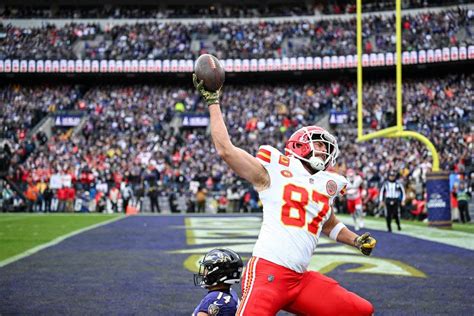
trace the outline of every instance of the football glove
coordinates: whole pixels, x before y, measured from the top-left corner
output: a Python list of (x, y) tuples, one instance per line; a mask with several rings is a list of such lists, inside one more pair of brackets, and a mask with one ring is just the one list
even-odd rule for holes
[(367, 232), (362, 235), (358, 237), (356, 237), (354, 241), (355, 247), (356, 247), (360, 250), (363, 255), (369, 256), (374, 248), (376, 244), (376, 240), (372, 237), (371, 237), (369, 232)]
[(199, 81), (196, 75), (197, 74), (193, 74), (193, 84), (207, 104), (209, 106), (212, 104), (219, 104), (220, 90), (220, 89), (214, 92), (208, 91), (205, 89), (203, 80)]

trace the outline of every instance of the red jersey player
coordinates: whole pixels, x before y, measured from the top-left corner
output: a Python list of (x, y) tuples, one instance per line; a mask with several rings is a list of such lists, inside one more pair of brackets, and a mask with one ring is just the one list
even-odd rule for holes
[(202, 81), (198, 82), (197, 77), (193, 74), (193, 82), (209, 107), (211, 131), (214, 144), (219, 155), (238, 175), (252, 183), (258, 192), (263, 205), (263, 223), (251, 258), (248, 263), (242, 282), (243, 296), (236, 315), (275, 315), (280, 309), (300, 315), (372, 315), (373, 305), (358, 295), (343, 288), (336, 281), (317, 272), (306, 270), (317, 244), (321, 232), (338, 242), (357, 247), (364, 255), (369, 255), (377, 242), (368, 233), (358, 236), (337, 219), (332, 209), (334, 199), (346, 185), (346, 178), (325, 170), (334, 164), (338, 153), (337, 140), (324, 129), (314, 126), (305, 127), (294, 133), (287, 142), (284, 155), (271, 146), (261, 146), (256, 157), (233, 145), (231, 141), (220, 110), (219, 99), (220, 91), (212, 92), (206, 91)]
[(362, 198), (361, 194), (362, 186), (363, 181), (360, 175), (356, 174), (353, 169), (348, 169), (346, 173), (347, 179), (348, 181), (346, 189), (346, 196), (348, 213), (352, 215), (354, 223), (354, 227), (356, 231), (364, 227), (363, 214), (362, 202)]

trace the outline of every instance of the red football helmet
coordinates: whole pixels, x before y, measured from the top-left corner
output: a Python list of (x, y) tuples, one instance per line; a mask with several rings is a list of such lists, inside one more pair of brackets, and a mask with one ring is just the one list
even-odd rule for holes
[[(316, 126), (308, 126), (300, 129), (293, 133), (286, 143), (285, 150), (285, 154), (288, 156), (293, 156), (310, 164), (311, 167), (316, 170), (325, 170), (330, 166), (334, 166), (339, 153), (339, 151), (336, 138), (323, 128)], [(325, 145), (325, 151), (319, 150), (316, 149), (314, 143), (319, 141)]]

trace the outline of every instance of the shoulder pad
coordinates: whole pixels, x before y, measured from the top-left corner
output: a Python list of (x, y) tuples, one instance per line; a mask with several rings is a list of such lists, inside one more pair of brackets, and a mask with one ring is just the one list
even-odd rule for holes
[(276, 163), (280, 160), (280, 156), (287, 157), (282, 155), (280, 151), (273, 147), (268, 145), (262, 145), (264, 146), (260, 146), (258, 151), (256, 157), (264, 166), (273, 163), (277, 162)]
[(336, 180), (344, 183), (348, 183), (348, 181), (346, 177), (334, 171), (326, 171), (329, 175), (330, 176), (334, 178)]

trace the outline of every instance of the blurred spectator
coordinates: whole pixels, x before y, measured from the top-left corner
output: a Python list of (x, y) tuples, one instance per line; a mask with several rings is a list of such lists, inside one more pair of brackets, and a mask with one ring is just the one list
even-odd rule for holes
[(468, 190), (464, 181), (461, 181), (458, 188), (457, 189), (454, 193), (457, 200), (459, 213), (460, 215), (460, 219), (462, 223), (470, 222), (471, 220), (469, 210), (469, 203), (472, 197), (472, 193)]
[(197, 212), (200, 213), (204, 213), (206, 210), (206, 203), (207, 191), (204, 187), (200, 187), (196, 195)]
[(120, 190), (115, 186), (113, 186), (110, 190), (109, 194), (109, 198), (111, 205), (111, 211), (115, 213), (117, 213), (119, 212), (119, 208)]
[(4, 212), (8, 212), (13, 210), (13, 203), (14, 195), (15, 195), (13, 191), (8, 183), (4, 183), (4, 185), (2, 189), (2, 195), (1, 193), (2, 199), (2, 209)]
[(369, 215), (374, 215), (378, 214), (379, 190), (377, 183), (378, 185), (378, 183), (374, 181), (368, 181), (369, 187), (367, 188), (363, 203), (364, 208), (364, 212)]
[(65, 212), (73, 212), (74, 210), (74, 204), (76, 197), (76, 190), (75, 188), (71, 186), (72, 187), (67, 187), (65, 188), (66, 196), (66, 207)]
[(225, 213), (228, 205), (228, 200), (225, 193), (223, 192), (221, 192), (219, 197), (218, 198), (218, 213)]
[(44, 212), (51, 212), (52, 210), (52, 202), (54, 195), (53, 191), (51, 189), (47, 184), (46, 186), (43, 193), (43, 208), (42, 208)]
[(161, 212), (158, 199), (159, 195), (158, 187), (154, 185), (150, 187), (148, 192), (148, 196), (150, 200), (151, 207), (151, 211), (153, 214), (156, 210), (157, 214)]
[(121, 182), (121, 196), (123, 200), (123, 209), (125, 213), (126, 211), (128, 206), (130, 202), (130, 201), (133, 197), (134, 196), (132, 188), (130, 184), (130, 183)]
[(228, 212), (239, 212), (239, 208), (238, 210), (240, 197), (238, 190), (235, 186), (232, 186), (227, 189), (227, 197), (229, 202), (228, 205)]
[(38, 198), (38, 192), (37, 188), (33, 183), (29, 183), (27, 187), (27, 189), (24, 194), (26, 198), (31, 204), (33, 207), (33, 211), (37, 212), (39, 209), (36, 203)]

